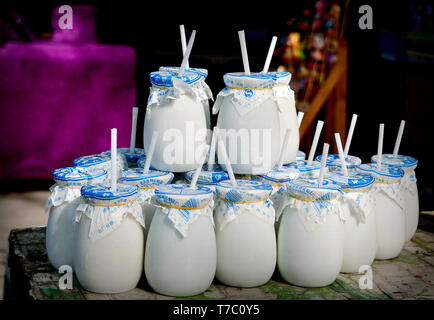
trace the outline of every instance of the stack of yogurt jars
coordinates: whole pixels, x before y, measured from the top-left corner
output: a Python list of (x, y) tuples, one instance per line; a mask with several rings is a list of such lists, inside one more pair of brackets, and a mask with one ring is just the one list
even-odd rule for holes
[(75, 229), (75, 225), (73, 222), (75, 218), (75, 212), (79, 204), (83, 202), (80, 191), (81, 187), (90, 184), (104, 183), (107, 179), (107, 171), (96, 168), (74, 167), (55, 169), (53, 173), (53, 178), (56, 183), (50, 189), (50, 194), (46, 204), (46, 210), (49, 214), (46, 231), (46, 249), (49, 260), (52, 266), (57, 269), (63, 265), (73, 266), (73, 249)]
[[(419, 214), (419, 205), (418, 194), (415, 171), (418, 161), (414, 157), (396, 154), (396, 156), (392, 154), (383, 154), (381, 163), (387, 165), (396, 166), (402, 168), (404, 171), (404, 175), (401, 181), (400, 188), (401, 198), (404, 198), (405, 204), (404, 213), (405, 211), (406, 231), (406, 235), (405, 240), (407, 241), (411, 240), (417, 229)], [(374, 164), (378, 162), (378, 155), (371, 156), (371, 160)]]

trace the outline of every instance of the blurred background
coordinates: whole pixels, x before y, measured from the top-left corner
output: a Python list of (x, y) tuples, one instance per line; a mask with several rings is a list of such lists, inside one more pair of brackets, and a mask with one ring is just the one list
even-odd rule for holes
[[(377, 152), (378, 124), (385, 123), (384, 153), (392, 153), (400, 121), (404, 119), (406, 124), (399, 154), (411, 155), (419, 160), (417, 173), (421, 211), (432, 211), (433, 167), (430, 162), (433, 135), (432, 128), (434, 53), (433, 5), (426, 1), (393, 2), (345, 0), (300, 1), (263, 3), (249, 7), (231, 2), (214, 4), (198, 3), (180, 3), (169, 6), (165, 3), (142, 6), (135, 2), (125, 1), (116, 5), (87, 1), (59, 1), (0, 3), (0, 229), (1, 235), (0, 266), (5, 257), (5, 241), (10, 228), (44, 223), (43, 204), (47, 198), (53, 169), (72, 165), (72, 161), (79, 156), (103, 152), (110, 148), (109, 128), (118, 127), (118, 147), (129, 147), (132, 106), (140, 107), (136, 147), (143, 147), (142, 136), (144, 117), (150, 84), (148, 74), (162, 66), (180, 66), (182, 59), (179, 25), (184, 23), (188, 37), (194, 28), (197, 32), (189, 66), (209, 69), (207, 81), (215, 96), (224, 86), (223, 73), (243, 70), (237, 31), (245, 29), (251, 71), (261, 72), (272, 36), (278, 37), (270, 69), (292, 72), (291, 88), (296, 92), (297, 108), (306, 113), (301, 128), (301, 150), (308, 152), (317, 120), (325, 120), (325, 129), (321, 139), (336, 151), (333, 134), (340, 131), (343, 142), (353, 113), (359, 114), (350, 152), (366, 162)], [(65, 3), (73, 7), (73, 30), (60, 30), (58, 24), (60, 16), (57, 8)], [(373, 29), (363, 29), (359, 27), (361, 5), (369, 5), (373, 12)]]

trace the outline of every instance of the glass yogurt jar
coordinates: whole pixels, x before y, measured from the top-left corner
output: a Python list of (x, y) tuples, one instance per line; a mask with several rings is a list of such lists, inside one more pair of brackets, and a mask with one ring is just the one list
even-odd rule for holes
[(218, 199), (214, 211), (216, 226), (217, 254), (217, 261), (216, 278), (224, 284), (237, 287), (254, 287), (264, 284), (272, 277), (276, 264), (276, 240), (274, 227), (275, 217), (275, 211), (269, 200), (272, 189), (271, 185), (259, 181), (243, 180), (237, 180), (237, 186), (232, 186), (231, 182), (227, 180), (216, 184)]
[[(73, 165), (82, 167), (91, 168), (97, 168), (105, 170), (108, 172), (108, 178), (112, 177), (111, 176), (111, 159), (109, 155), (105, 152), (106, 153), (98, 154), (94, 155), (84, 156), (77, 158), (73, 161)], [(124, 155), (117, 153), (117, 176), (119, 177), (120, 172), (128, 166)]]
[(139, 188), (137, 199), (137, 202), (141, 205), (145, 224), (145, 240), (147, 239), (147, 235), (155, 212), (155, 206), (151, 203), (151, 199), (154, 194), (157, 187), (171, 183), (174, 177), (174, 174), (170, 172), (164, 172), (156, 170), (150, 170), (145, 174), (141, 168), (129, 168), (122, 171), (119, 180), (119, 182), (124, 184), (133, 185)]
[(214, 278), (216, 267), (216, 243), (213, 222), (212, 210), (213, 206), (213, 194), (210, 188), (196, 185), (193, 189), (189, 184), (173, 184), (157, 187), (153, 201), (157, 208), (149, 230), (145, 253), (145, 272), (149, 285), (158, 293), (171, 296), (182, 297), (200, 294), (208, 289)]
[(297, 161), (290, 163), (285, 166), (287, 168), (291, 168), (296, 169), (299, 173), (299, 174), (298, 178), (303, 179), (318, 178), (320, 170), (321, 164), (320, 162), (316, 161), (311, 161), (313, 162), (309, 165), (307, 160), (303, 160), (301, 161)]
[(49, 214), (46, 231), (46, 247), (48, 258), (52, 266), (56, 269), (63, 265), (68, 265), (73, 267), (73, 250), (75, 226), (74, 222), (76, 207), (82, 203), (80, 188), (88, 184), (103, 183), (107, 180), (107, 171), (96, 168), (69, 167), (54, 170), (53, 177), (56, 183), (50, 189), (50, 194), (46, 204), (46, 210)]
[(324, 178), (322, 186), (318, 186), (318, 179), (296, 179), (288, 183), (287, 191), (292, 200), (282, 213), (278, 236), (278, 267), (283, 279), (289, 283), (304, 287), (320, 287), (329, 285), (335, 281), (342, 267), (344, 247), (344, 241), (343, 216), (339, 200), (341, 187), (330, 180)]
[(373, 187), (375, 203), (375, 211), (377, 230), (377, 246), (376, 259), (392, 259), (399, 255), (404, 245), (406, 232), (405, 215), (404, 211), (405, 207), (405, 201), (400, 192), (400, 185), (404, 172), (401, 168), (393, 166), (383, 165), (379, 170), (376, 164), (369, 163), (367, 164), (361, 164), (358, 169), (359, 172), (370, 174), (376, 179)]
[(83, 288), (89, 291), (99, 293), (118, 293), (127, 291), (136, 287), (142, 274), (144, 253), (144, 221), (141, 207), (137, 201), (138, 188), (130, 185), (118, 184), (116, 192), (110, 191), (110, 186), (103, 184), (89, 185), (82, 187), (81, 191), (84, 202), (77, 207), (76, 218), (77, 223), (74, 250), (74, 266), (77, 278)]
[[(410, 156), (398, 155), (395, 157), (391, 154), (384, 154), (382, 157), (382, 164), (397, 166), (404, 170), (404, 176), (402, 179), (400, 192), (405, 201), (406, 234), (406, 241), (409, 241), (415, 233), (417, 229), (419, 218), (419, 201), (418, 196), (417, 181), (415, 173), (415, 169), (418, 163), (417, 159)], [(371, 162), (376, 163), (378, 162), (378, 155), (371, 156)]]
[[(299, 146), (299, 135), (295, 107), (291, 102), (291, 91), (288, 85), (290, 73), (253, 73), (249, 74), (241, 73), (229, 73), (224, 75), (225, 88), (219, 93), (213, 108), (213, 114), (219, 113), (217, 123), (219, 130), (219, 139), (224, 141), (229, 159), (235, 174), (264, 174), (270, 171), (277, 164), (286, 129), (291, 128), (290, 141), (285, 161), (289, 162), (294, 160)], [(223, 160), (219, 149), (218, 158)], [(219, 162), (222, 167), (226, 169), (224, 164)]]
[(344, 219), (345, 219), (344, 228), (344, 250), (343, 263), (341, 272), (348, 273), (358, 273), (361, 266), (366, 265), (371, 265), (375, 258), (377, 246), (376, 235), (376, 224), (375, 209), (374, 192), (371, 190), (375, 180), (371, 175), (348, 170), (348, 176), (345, 176), (341, 170), (337, 170), (328, 173), (326, 177), (341, 186), (342, 195), (340, 201)]
[[(122, 160), (124, 169), (128, 167), (129, 168), (134, 168), (138, 167), (138, 160), (146, 156), (145, 151), (144, 149), (139, 148), (135, 148), (133, 152), (130, 152), (130, 148), (118, 148), (117, 150), (118, 154), (122, 154), (124, 156), (125, 160), (123, 158)], [(110, 158), (111, 156), (111, 150), (104, 152), (103, 155)], [(124, 160), (125, 161), (126, 161), (126, 166), (125, 164)]]
[(158, 132), (156, 145), (153, 155), (151, 166), (159, 171), (184, 172), (193, 170), (199, 166), (199, 154), (207, 140), (208, 131), (203, 101), (213, 98), (208, 86), (204, 82), (204, 76), (196, 72), (186, 71), (181, 77), (175, 73), (166, 71), (157, 71), (150, 74), (151, 87), (147, 107), (144, 126), (144, 141), (145, 151), (149, 149), (153, 133)]

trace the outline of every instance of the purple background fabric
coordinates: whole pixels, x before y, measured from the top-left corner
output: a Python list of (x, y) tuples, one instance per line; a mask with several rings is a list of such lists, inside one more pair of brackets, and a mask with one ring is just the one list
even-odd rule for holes
[[(127, 46), (80, 42), (80, 33), (76, 33), (74, 44), (70, 35), (66, 36), (68, 43), (49, 41), (25, 42), (8, 42), (0, 51), (0, 178), (50, 179), (54, 169), (72, 165), (73, 160), (80, 156), (103, 152), (110, 149), (110, 128), (118, 128), (118, 147), (129, 147), (131, 120), (131, 108), (136, 104), (136, 54), (134, 49)], [(81, 20), (77, 18), (74, 11), (74, 28), (79, 22), (92, 24), (88, 16)], [(88, 42), (90, 38), (88, 33), (84, 42)], [(63, 37), (58, 36), (58, 41)]]

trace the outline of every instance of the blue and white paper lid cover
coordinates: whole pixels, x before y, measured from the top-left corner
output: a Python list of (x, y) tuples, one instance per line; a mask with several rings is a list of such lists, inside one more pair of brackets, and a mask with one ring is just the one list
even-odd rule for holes
[(307, 163), (309, 162), (306, 160), (300, 160), (302, 161), (298, 161), (292, 162), (286, 165), (287, 168), (293, 168), (297, 169), (302, 173), (313, 171), (319, 171), (321, 166), (321, 163), (317, 161), (312, 161), (312, 162), (309, 166)]
[[(118, 153), (120, 153), (124, 155), (128, 163), (137, 163), (138, 159), (145, 156), (146, 154), (144, 149), (140, 148), (136, 148), (132, 151), (134, 152), (130, 152), (130, 148), (118, 148)], [(111, 151), (107, 151), (107, 155), (110, 156), (111, 156)]]
[(247, 74), (243, 72), (238, 72), (234, 73), (228, 73), (224, 75), (223, 79), (225, 84), (227, 88), (232, 89), (258, 89), (273, 88), (275, 84), (275, 79), (269, 75), (261, 73), (255, 73)]
[[(358, 157), (349, 155), (345, 157), (345, 161), (348, 169), (350, 169), (355, 168), (360, 165), (363, 161)], [(328, 154), (326, 164), (329, 166), (337, 167), (341, 167), (342, 164), (340, 159), (339, 154)], [(318, 155), (315, 159), (316, 161), (321, 162), (322, 158), (322, 155)]]
[(321, 186), (318, 185), (318, 179), (298, 179), (288, 182), (287, 187), (287, 192), (296, 199), (308, 201), (327, 201), (336, 199), (340, 196), (341, 186), (337, 184), (333, 181), (326, 178), (323, 182)]
[[(204, 77), (205, 80), (208, 75), (208, 71), (207, 69), (199, 68), (186, 68), (186, 71), (191, 72), (197, 73)], [(178, 74), (180, 67), (170, 66), (163, 66), (159, 68), (159, 71), (166, 71), (176, 75)]]
[(211, 189), (207, 187), (203, 186), (197, 185), (193, 188), (188, 184), (168, 184), (170, 185), (159, 186), (155, 191), (155, 195), (157, 202), (165, 206), (186, 210), (191, 209), (197, 209), (202, 208), (209, 204), (210, 201), (213, 197), (213, 193)]
[(53, 174), (53, 178), (58, 185), (63, 186), (82, 186), (97, 180), (103, 181), (108, 175), (107, 171), (103, 169), (96, 168), (78, 167), (67, 167), (54, 170)]
[(83, 156), (78, 158), (73, 161), (73, 165), (76, 166), (86, 167), (90, 167), (107, 163), (111, 160), (100, 155), (89, 155), (87, 156)]
[(360, 172), (369, 174), (373, 175), (375, 179), (379, 182), (396, 182), (400, 180), (404, 175), (404, 170), (399, 167), (383, 164), (380, 169), (377, 168), (377, 164), (371, 163), (366, 163), (361, 165), (356, 169)]
[(155, 188), (159, 186), (171, 183), (174, 177), (174, 173), (156, 170), (150, 170), (145, 175), (142, 168), (128, 168), (121, 171), (119, 181), (126, 184), (135, 185), (141, 188)]
[(277, 84), (288, 85), (291, 80), (292, 75), (291, 74), (290, 72), (282, 72), (272, 71), (274, 72), (270, 72), (264, 73), (274, 79), (276, 85)]
[[(398, 166), (404, 168), (416, 167), (418, 163), (417, 159), (413, 157), (404, 155), (398, 155), (395, 157), (391, 154), (383, 154), (382, 157), (382, 163), (388, 165)], [(371, 158), (371, 162), (376, 163), (378, 162), (378, 155), (373, 155)]]
[(346, 189), (362, 191), (371, 188), (375, 180), (375, 178), (370, 174), (353, 171), (349, 171), (346, 177), (341, 170), (335, 171), (326, 173), (326, 178), (332, 181), (341, 186), (342, 189)]
[(278, 170), (276, 166), (273, 170), (263, 175), (258, 176), (262, 179), (263, 182), (267, 183), (274, 184), (278, 183), (279, 184), (287, 182), (291, 180), (296, 179), (300, 176), (299, 170), (293, 167), (281, 167), (283, 168), (279, 169)]
[[(202, 169), (199, 175), (197, 182), (197, 184), (204, 185), (214, 185), (219, 182), (221, 181), (228, 180), (229, 176), (227, 172), (223, 171), (221, 167), (217, 165), (213, 165), (212, 171), (207, 171), (208, 167), (206, 163)], [(194, 175), (195, 171), (196, 170), (192, 170), (184, 173), (184, 177), (189, 181), (191, 181)]]
[(303, 151), (299, 150), (298, 149), (296, 156), (296, 161), (304, 160), (306, 159), (306, 155)]
[(271, 185), (260, 181), (254, 180), (237, 180), (237, 186), (233, 186), (229, 180), (220, 182), (216, 186), (216, 190), (219, 197), (231, 202), (250, 201), (257, 201), (266, 200), (270, 195), (273, 190)]
[(150, 73), (150, 80), (153, 86), (164, 88), (173, 88), (173, 79), (178, 79), (182, 81), (192, 87), (199, 83), (199, 82), (204, 80), (204, 77), (200, 74), (195, 72), (185, 71), (182, 76), (175, 75), (170, 72), (166, 71), (158, 71)]
[[(142, 157), (137, 160), (137, 164), (139, 168), (144, 168), (146, 161), (146, 156), (144, 156)], [(150, 169), (154, 169), (151, 164)]]
[(113, 205), (123, 205), (128, 204), (134, 201), (137, 197), (138, 189), (136, 186), (118, 183), (117, 185), (116, 192), (112, 192), (110, 184), (100, 184), (83, 186), (81, 189), (81, 193), (86, 202), (90, 204)]

